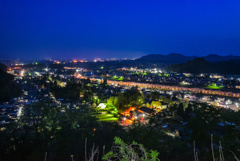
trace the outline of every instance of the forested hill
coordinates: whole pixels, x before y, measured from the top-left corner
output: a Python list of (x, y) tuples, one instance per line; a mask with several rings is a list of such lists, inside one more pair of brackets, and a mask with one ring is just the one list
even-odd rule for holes
[(1, 63), (0, 64), (0, 73), (3, 73), (7, 71), (7, 66)]
[[(178, 64), (185, 63), (198, 57), (194, 56), (187, 56), (180, 54), (172, 53), (167, 55), (156, 54), (152, 54), (144, 56), (138, 59), (136, 59), (137, 62), (142, 63), (152, 63), (168, 65), (174, 64)], [(221, 56), (213, 54), (212, 54), (198, 58), (202, 58), (209, 62), (214, 63), (222, 61), (239, 60), (240, 60), (240, 56), (226, 55), (228, 56)]]
[(193, 73), (197, 74), (204, 73), (210, 73), (229, 74), (240, 74), (240, 60), (233, 60), (221, 61), (212, 63), (207, 61), (203, 58), (196, 58), (193, 60), (189, 61), (185, 63), (180, 64), (172, 65), (168, 67), (168, 71), (170, 71), (182, 73)]
[(22, 92), (20, 87), (14, 81), (14, 76), (6, 72), (7, 70), (7, 66), (1, 63), (0, 64), (0, 101), (8, 101), (12, 98), (20, 96)]
[(167, 64), (165, 65), (173, 64), (184, 63), (197, 57), (193, 56), (185, 56), (181, 54), (171, 53), (173, 54), (166, 55), (156, 54), (152, 54), (144, 56), (136, 60), (136, 61), (141, 62), (158, 63)]

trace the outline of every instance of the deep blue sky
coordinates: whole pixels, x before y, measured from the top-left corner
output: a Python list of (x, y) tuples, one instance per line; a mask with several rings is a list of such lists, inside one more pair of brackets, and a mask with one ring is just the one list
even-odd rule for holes
[(137, 0), (133, 1), (129, 0), (74, 0), (58, 0), (54, 1), (48, 0), (0, 0), (0, 57), (25, 58), (44, 58), (51, 57), (74, 58), (111, 57), (137, 57), (148, 54), (159, 54), (180, 53), (187, 55), (194, 55), (201, 56), (210, 54), (229, 55), (227, 54), (240, 55), (240, 0), (158, 0), (154, 1), (148, 0)]

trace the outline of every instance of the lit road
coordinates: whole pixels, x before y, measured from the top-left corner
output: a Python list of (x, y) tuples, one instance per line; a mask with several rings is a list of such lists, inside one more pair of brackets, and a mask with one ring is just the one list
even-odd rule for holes
[[(209, 90), (201, 88), (192, 88), (186, 87), (174, 86), (166, 85), (154, 84), (146, 83), (128, 82), (123, 82), (119, 81), (107, 80), (108, 85), (109, 84), (113, 84), (118, 85), (118, 84), (124, 86), (137, 86), (143, 88), (148, 88), (164, 90), (179, 91), (189, 91), (195, 93), (199, 93), (213, 95), (225, 96), (232, 97), (240, 97), (240, 93), (226, 92), (218, 90)], [(98, 81), (102, 81), (102, 79), (89, 78), (91, 79), (89, 80)], [(88, 78), (86, 77), (81, 77), (84, 78)]]
[(22, 112), (23, 106), (20, 106), (18, 111), (17, 113), (17, 117), (19, 120), (22, 114)]

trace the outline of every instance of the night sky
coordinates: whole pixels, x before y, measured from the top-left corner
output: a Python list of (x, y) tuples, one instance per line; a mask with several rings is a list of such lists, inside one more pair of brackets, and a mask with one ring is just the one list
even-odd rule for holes
[(186, 55), (191, 55), (202, 56), (210, 54), (229, 55), (229, 54), (240, 55), (240, 0), (167, 0), (147, 0), (143, 1), (139, 0), (94, 0), (59, 0), (55, 1), (47, 0), (0, 0), (0, 58), (92, 58), (96, 57), (109, 58), (139, 57), (143, 55), (152, 54), (159, 54), (180, 53)]

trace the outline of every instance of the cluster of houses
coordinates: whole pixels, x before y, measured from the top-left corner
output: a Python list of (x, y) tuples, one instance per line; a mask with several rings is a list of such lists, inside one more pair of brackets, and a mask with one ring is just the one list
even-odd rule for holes
[(10, 103), (11, 104), (6, 104), (0, 105), (0, 131), (1, 131), (5, 130), (6, 126), (10, 123), (12, 122), (16, 122), (21, 109), (21, 105), (20, 104)]

